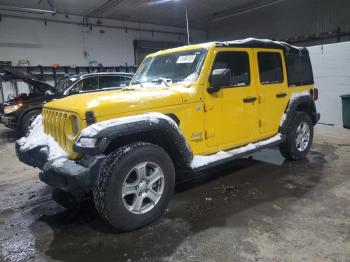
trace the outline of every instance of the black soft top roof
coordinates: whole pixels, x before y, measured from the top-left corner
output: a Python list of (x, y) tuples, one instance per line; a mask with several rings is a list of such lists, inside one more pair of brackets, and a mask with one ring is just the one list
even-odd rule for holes
[(238, 47), (257, 48), (266, 48), (277, 49), (281, 49), (286, 53), (304, 53), (304, 52), (308, 53), (308, 51), (305, 47), (301, 47), (293, 46), (287, 43), (283, 42), (266, 39), (246, 38), (246, 39), (230, 41), (219, 42), (215, 42), (216, 46)]
[(314, 84), (313, 72), (308, 50), (304, 47), (299, 47), (293, 46), (284, 42), (276, 41), (265, 39), (246, 38), (248, 39), (237, 40), (233, 41), (215, 42), (216, 46), (221, 47), (237, 47), (256, 48), (279, 49), (283, 50), (285, 56), (286, 68), (289, 86), (297, 86)]

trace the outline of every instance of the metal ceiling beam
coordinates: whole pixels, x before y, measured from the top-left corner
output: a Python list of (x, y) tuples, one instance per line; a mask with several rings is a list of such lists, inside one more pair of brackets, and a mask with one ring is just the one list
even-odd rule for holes
[[(178, 35), (176, 36), (186, 37), (186, 33), (179, 31), (171, 31), (152, 29), (145, 29), (129, 26), (117, 26), (113, 25), (97, 24), (92, 24), (91, 22), (91, 29), (92, 27), (101, 28), (108, 28), (122, 30), (126, 32), (129, 31), (143, 32), (147, 32), (152, 34), (157, 33), (172, 35)], [(68, 21), (64, 21), (46, 18), (45, 19), (37, 17), (26, 17), (18, 15), (10, 15), (6, 14), (1, 16), (5, 17), (3, 18), (9, 17), (21, 19), (26, 19), (31, 20), (42, 21), (46, 20), (48, 22), (64, 24), (70, 24), (82, 26), (86, 26), (86, 24), (79, 22)]]
[(108, 1), (101, 5), (96, 8), (88, 13), (86, 16), (89, 17), (99, 17), (105, 12), (109, 10), (117, 5), (123, 1), (124, 0), (108, 0)]
[(10, 11), (21, 12), (27, 13), (44, 14), (56, 14), (56, 10), (50, 10), (40, 9), (26, 8), (11, 6), (5, 6), (1, 5), (0, 8), (0, 10)]
[(233, 8), (225, 11), (219, 12), (212, 14), (212, 21), (218, 21), (244, 14), (248, 13), (267, 7), (286, 1), (284, 0), (269, 0), (263, 2), (259, 4), (255, 4), (255, 3), (240, 7), (241, 8)]
[[(46, 0), (46, 1), (51, 8), (51, 10), (40, 9), (32, 8), (28, 8), (13, 6), (8, 6), (0, 5), (0, 10), (11, 11), (27, 13), (44, 14), (56, 14), (56, 8), (54, 2), (54, 0)], [(40, 0), (39, 3), (40, 4), (42, 0)]]

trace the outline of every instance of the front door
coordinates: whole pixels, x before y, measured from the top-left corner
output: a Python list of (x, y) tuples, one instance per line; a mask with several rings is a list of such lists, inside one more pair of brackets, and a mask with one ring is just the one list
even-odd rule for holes
[(260, 49), (254, 49), (254, 53), (256, 58), (257, 70), (258, 75), (257, 80), (258, 101), (259, 129), (261, 138), (277, 134), (283, 114), (288, 102), (289, 92), (287, 83), (284, 58), (282, 50)]
[(257, 93), (254, 78), (252, 74), (253, 71), (251, 67), (253, 59), (253, 49), (227, 48), (220, 48), (215, 51), (212, 67), (212, 70), (217, 69), (223, 69), (227, 68), (231, 70), (231, 81), (230, 85), (222, 88), (217, 92), (212, 94), (206, 93), (205, 105), (206, 117), (206, 137), (208, 146), (217, 146), (219, 150), (223, 150), (235, 147), (249, 143), (258, 126), (257, 117)]

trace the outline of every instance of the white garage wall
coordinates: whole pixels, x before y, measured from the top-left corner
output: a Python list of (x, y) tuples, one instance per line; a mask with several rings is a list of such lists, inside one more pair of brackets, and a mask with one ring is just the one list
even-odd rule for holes
[[(155, 32), (152, 37), (152, 32), (140, 32), (129, 30), (126, 32), (122, 29), (93, 27), (92, 31), (79, 25), (48, 21), (46, 27), (43, 20), (33, 20), (26, 17), (10, 17), (3, 14), (0, 24), (0, 60), (5, 60), (12, 61), (13, 65), (16, 65), (20, 59), (24, 59), (29, 60), (31, 65), (51, 65), (57, 63), (61, 65), (66, 65), (87, 66), (89, 61), (98, 61), (105, 66), (126, 65), (134, 65), (134, 53), (133, 40), (143, 40), (171, 42), (180, 42), (184, 43), (186, 38), (183, 36)], [(174, 32), (185, 32), (185, 29), (179, 28), (137, 23), (129, 23), (120, 21), (108, 20), (102, 20), (104, 25), (115, 26), (132, 27), (140, 29), (159, 30)], [(201, 42), (206, 41), (206, 32), (197, 30), (191, 30), (191, 37), (193, 42)], [(48, 19), (64, 20), (70, 22), (82, 22), (82, 18), (70, 16), (68, 20), (57, 15), (54, 17), (48, 15)], [(84, 49), (89, 54), (88, 58), (84, 57)], [(103, 29), (105, 33), (101, 34), (99, 29)], [(92, 22), (96, 25), (96, 20)]]
[(321, 123), (334, 124), (342, 124), (341, 100), (339, 96), (345, 94), (350, 94), (350, 41), (341, 43), (308, 47), (313, 68), (315, 81), (315, 85), (319, 90), (319, 99), (317, 102), (317, 109), (321, 114)]

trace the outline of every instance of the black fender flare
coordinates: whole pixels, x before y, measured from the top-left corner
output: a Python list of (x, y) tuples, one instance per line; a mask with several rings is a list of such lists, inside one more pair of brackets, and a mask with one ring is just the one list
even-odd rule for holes
[(294, 112), (299, 111), (303, 111), (309, 114), (311, 118), (314, 125), (318, 122), (319, 118), (319, 114), (317, 113), (316, 106), (314, 101), (310, 95), (302, 95), (297, 97), (291, 98), (284, 113), (285, 117), (280, 126), (280, 132), (285, 135), (287, 129), (289, 125), (288, 125), (291, 120), (293, 113)]
[[(133, 116), (129, 117), (130, 121), (121, 122), (117, 121), (113, 124), (113, 120), (107, 120), (112, 122), (104, 127), (100, 128), (102, 123), (102, 127), (104, 122), (99, 122), (86, 128), (94, 131), (92, 134), (83, 130), (81, 134), (74, 144), (72, 149), (76, 152), (87, 155), (95, 155), (105, 153), (108, 148), (115, 146), (116, 147), (133, 142), (150, 142), (162, 146), (169, 154), (177, 166), (189, 166), (193, 158), (193, 154), (191, 149), (177, 124), (178, 120), (173, 114), (167, 115), (157, 113), (151, 117), (149, 113)], [(84, 138), (84, 137), (97, 138), (96, 147), (82, 147), (79, 143), (79, 139)], [(119, 120), (124, 118), (117, 118), (115, 120)]]

